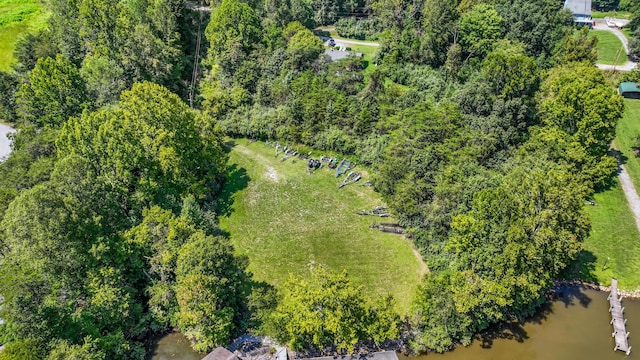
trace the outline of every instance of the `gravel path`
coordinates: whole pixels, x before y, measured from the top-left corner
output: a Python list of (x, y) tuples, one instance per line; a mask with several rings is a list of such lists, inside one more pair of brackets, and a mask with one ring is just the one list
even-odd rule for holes
[(631, 209), (634, 215), (637, 227), (640, 232), (640, 199), (632, 181), (629, 176), (624, 165), (620, 165), (619, 179), (628, 202)]
[(8, 134), (16, 132), (14, 129), (6, 125), (0, 124), (0, 163), (11, 153), (11, 141), (7, 137)]
[[(333, 38), (334, 40), (335, 44), (338, 46), (345, 44), (352, 45), (359, 45), (375, 47), (379, 47), (381, 45), (378, 43), (374, 42), (362, 41)], [(329, 46), (328, 41), (332, 38), (323, 36), (319, 36), (322, 41), (323, 41), (325, 46)]]

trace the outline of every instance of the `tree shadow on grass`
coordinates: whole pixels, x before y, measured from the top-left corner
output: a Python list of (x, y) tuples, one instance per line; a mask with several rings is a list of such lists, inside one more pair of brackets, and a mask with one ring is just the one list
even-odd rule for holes
[(236, 164), (231, 164), (227, 166), (228, 176), (224, 184), (216, 201), (216, 212), (219, 217), (229, 217), (233, 212), (234, 194), (246, 188), (247, 188), (249, 181), (251, 180), (245, 168), (240, 167)]
[(603, 183), (596, 186), (595, 191), (597, 193), (605, 192), (609, 190), (617, 184), (617, 179), (621, 171), (621, 165), (627, 164), (628, 157), (623, 153), (619, 150), (613, 148), (608, 150), (608, 155), (613, 157), (617, 160), (618, 166), (615, 173), (607, 179)]
[(592, 283), (597, 283), (598, 279), (595, 275), (595, 269), (597, 258), (591, 251), (582, 249), (578, 254), (575, 260), (560, 274), (559, 279), (568, 281), (575, 280)]

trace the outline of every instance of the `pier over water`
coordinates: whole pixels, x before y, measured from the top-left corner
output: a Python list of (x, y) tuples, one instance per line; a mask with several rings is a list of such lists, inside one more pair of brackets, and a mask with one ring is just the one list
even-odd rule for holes
[(629, 346), (628, 339), (629, 334), (626, 330), (626, 321), (624, 318), (624, 309), (621, 305), (622, 297), (618, 296), (617, 283), (617, 279), (612, 277), (611, 288), (611, 292), (608, 297), (610, 305), (609, 312), (611, 313), (613, 329), (612, 337), (614, 337), (616, 345), (615, 346), (614, 351), (619, 350), (625, 352), (628, 356), (631, 351), (631, 347)]

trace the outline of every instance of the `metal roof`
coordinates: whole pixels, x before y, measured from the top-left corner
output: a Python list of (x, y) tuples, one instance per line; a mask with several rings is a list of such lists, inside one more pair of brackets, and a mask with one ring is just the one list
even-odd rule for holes
[(638, 88), (636, 83), (634, 82), (624, 82), (620, 83), (619, 88), (620, 94), (631, 92), (635, 92), (640, 93), (640, 88)]
[(572, 12), (574, 16), (578, 15), (585, 16), (592, 16), (592, 9), (591, 11), (592, 4), (592, 0), (565, 0), (565, 8), (569, 9)]

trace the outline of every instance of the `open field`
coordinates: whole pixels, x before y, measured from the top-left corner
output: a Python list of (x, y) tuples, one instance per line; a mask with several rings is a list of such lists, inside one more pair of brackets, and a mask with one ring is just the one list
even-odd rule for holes
[(598, 49), (598, 58), (597, 62), (601, 64), (612, 65), (620, 65), (624, 64), (628, 61), (627, 56), (622, 43), (613, 33), (602, 30), (591, 30), (589, 33), (590, 38), (594, 36), (598, 38), (597, 51)]
[(41, 4), (39, 0), (0, 0), (0, 71), (10, 70), (10, 65), (14, 62), (13, 54), (15, 47), (15, 41), (24, 33), (38, 29), (43, 28), (46, 22), (46, 12)]
[(382, 201), (371, 187), (361, 186), (368, 176), (362, 168), (364, 179), (357, 183), (338, 189), (343, 177), (336, 179), (333, 171), (323, 166), (312, 174), (307, 174), (306, 161), (297, 159), (293, 164), (291, 159), (282, 162), (274, 156), (274, 148), (260, 142), (250, 143), (245, 140), (236, 140), (230, 155), (229, 180), (223, 189), (219, 206), (220, 227), (231, 234), (231, 240), (238, 252), (249, 257), (249, 270), (255, 274), (256, 279), (278, 286), (286, 280), (290, 273), (304, 275), (312, 264), (322, 264), (335, 271), (347, 270), (351, 279), (362, 285), (372, 298), (390, 293), (397, 299), (400, 313), (407, 314), (416, 288), (426, 268), (414, 251), (411, 242), (400, 236), (384, 233), (368, 228), (374, 221), (389, 220), (356, 215), (357, 211), (382, 205)]

